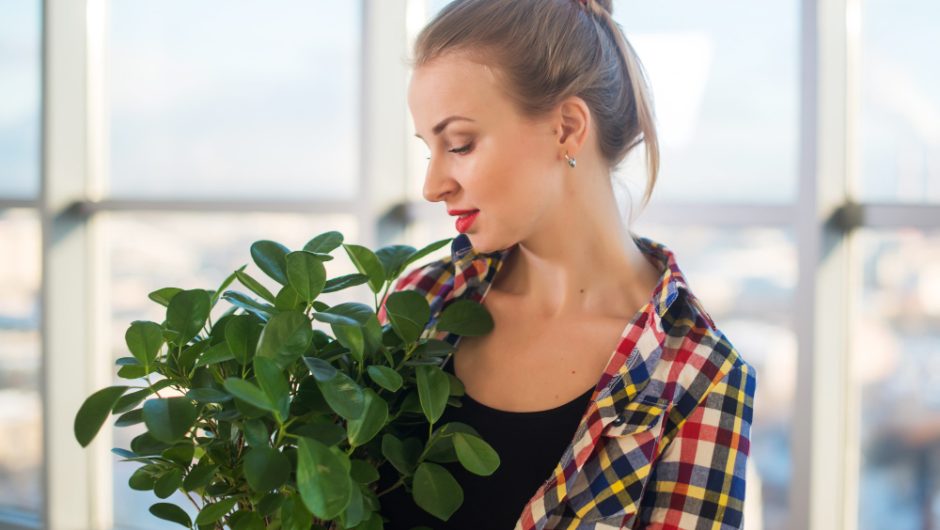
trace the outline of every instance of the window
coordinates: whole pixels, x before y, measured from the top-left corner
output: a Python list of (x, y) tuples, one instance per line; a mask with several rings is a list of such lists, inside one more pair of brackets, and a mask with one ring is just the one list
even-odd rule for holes
[[(145, 511), (157, 498), (126, 488), (130, 468), (107, 451), (125, 443), (133, 431), (112, 429), (85, 450), (74, 441), (71, 423), (80, 400), (114, 380), (113, 358), (124, 355), (123, 333), (131, 319), (158, 319), (160, 310), (145, 294), (163, 286), (210, 286), (249, 260), (248, 247), (256, 239), (274, 239), (295, 247), (324, 230), (339, 229), (352, 241), (370, 246), (401, 242), (417, 246), (455, 234), (450, 217), (421, 197), (425, 150), (412, 131), (406, 103), (407, 70), (401, 62), (415, 33), (447, 0), (242, 2), (11, 0), (0, 9), (0, 293), (0, 528), (104, 527), (119, 530), (171, 528)], [(940, 87), (937, 26), (940, 9), (928, 1), (794, 2), (649, 5), (616, 1), (614, 12), (647, 68), (652, 85), (662, 143), (662, 170), (653, 201), (634, 226), (636, 232), (668, 246), (718, 325), (758, 372), (748, 503), (749, 528), (926, 528), (940, 525), (940, 305)], [(630, 159), (615, 177), (620, 205), (642, 196), (643, 166)]]

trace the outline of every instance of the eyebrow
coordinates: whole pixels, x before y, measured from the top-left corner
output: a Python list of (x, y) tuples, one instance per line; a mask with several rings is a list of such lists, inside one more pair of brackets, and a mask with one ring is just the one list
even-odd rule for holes
[[(453, 115), (446, 118), (433, 127), (432, 131), (435, 135), (439, 135), (447, 126), (450, 122), (461, 120), (473, 122), (474, 120), (469, 118), (455, 115)], [(415, 137), (423, 139), (419, 134), (415, 134)]]

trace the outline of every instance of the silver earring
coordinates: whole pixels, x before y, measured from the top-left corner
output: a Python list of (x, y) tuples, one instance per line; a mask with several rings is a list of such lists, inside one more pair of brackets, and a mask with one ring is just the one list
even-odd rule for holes
[(568, 165), (573, 169), (576, 165), (576, 159), (574, 158), (569, 157), (567, 151), (564, 155), (567, 161)]

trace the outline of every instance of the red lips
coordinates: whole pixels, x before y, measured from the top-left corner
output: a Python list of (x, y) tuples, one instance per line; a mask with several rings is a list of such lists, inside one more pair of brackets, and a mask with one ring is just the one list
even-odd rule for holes
[(474, 212), (479, 210), (474, 209), (470, 209), (468, 210), (448, 210), (448, 214), (452, 216), (464, 215), (465, 214)]

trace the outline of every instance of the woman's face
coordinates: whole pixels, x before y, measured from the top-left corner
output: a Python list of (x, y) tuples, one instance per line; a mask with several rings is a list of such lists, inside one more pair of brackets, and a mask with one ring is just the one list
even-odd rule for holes
[(535, 123), (520, 116), (510, 100), (502, 93), (491, 69), (458, 55), (450, 53), (414, 70), (409, 87), (408, 102), (417, 134), (428, 146), (430, 153), (423, 190), (424, 197), (430, 202), (444, 202), (447, 210), (479, 210), (472, 224), (466, 231), (476, 252), (491, 252), (507, 248), (524, 239), (539, 227), (539, 218), (562, 203), (560, 173), (566, 165), (560, 157), (563, 152), (550, 120)]

